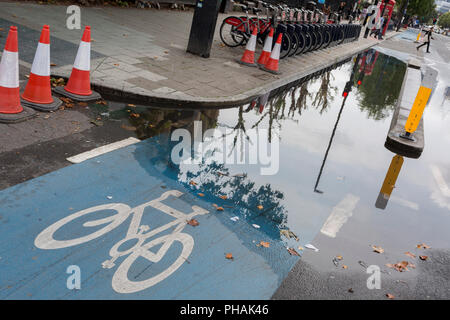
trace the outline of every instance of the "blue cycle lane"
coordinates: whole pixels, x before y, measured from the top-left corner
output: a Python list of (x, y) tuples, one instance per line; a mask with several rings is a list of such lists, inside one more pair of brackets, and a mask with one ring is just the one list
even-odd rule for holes
[[(225, 175), (226, 169), (208, 165), (203, 172), (184, 174), (168, 160), (167, 146), (159, 140), (165, 137), (157, 136), (141, 142), (65, 168), (7, 189), (0, 192), (0, 299), (269, 299), (298, 259), (287, 252), (285, 242), (280, 237), (280, 227), (283, 222), (282, 208), (274, 197), (266, 197), (264, 188), (254, 192), (245, 176)], [(213, 187), (213, 180), (215, 185), (236, 188), (251, 195), (244, 201), (233, 201), (224, 197), (220, 187)], [(81, 289), (69, 290), (67, 283), (72, 274), (66, 271), (71, 266), (78, 266), (80, 271)], [(195, 226), (185, 223), (194, 217), (200, 225)], [(243, 198), (243, 193), (235, 192), (234, 199)], [(257, 209), (259, 204), (272, 210)], [(261, 241), (268, 242), (270, 247), (260, 245)], [(203, 183), (197, 178), (201, 173), (203, 177)], [(234, 259), (225, 258), (229, 252)], [(221, 212), (216, 207), (225, 208)]]

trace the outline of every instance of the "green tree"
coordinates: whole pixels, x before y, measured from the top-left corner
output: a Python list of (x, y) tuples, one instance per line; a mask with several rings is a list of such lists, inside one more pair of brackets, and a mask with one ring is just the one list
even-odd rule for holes
[(438, 25), (442, 28), (450, 28), (450, 12), (447, 12), (440, 17), (438, 21)]
[[(418, 17), (423, 19), (430, 16), (432, 14), (436, 7), (435, 2), (434, 0), (409, 0), (409, 3), (407, 9), (407, 14), (410, 16), (417, 15)], [(398, 0), (396, 3), (398, 11), (402, 9), (407, 0)]]

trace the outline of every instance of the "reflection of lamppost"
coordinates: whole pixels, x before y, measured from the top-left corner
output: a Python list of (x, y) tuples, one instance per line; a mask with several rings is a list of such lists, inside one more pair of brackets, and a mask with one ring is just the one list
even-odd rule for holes
[[(362, 54), (358, 54), (354, 65), (352, 71), (349, 81), (346, 84), (343, 93), (344, 98), (335, 124), (325, 154), (314, 188), (314, 192), (322, 194), (324, 192), (317, 188), (324, 168), (332, 143), (334, 138), (338, 123), (339, 123), (343, 109), (349, 94), (352, 88), (355, 73), (358, 68), (359, 61)], [(358, 84), (359, 87), (359, 81)]]

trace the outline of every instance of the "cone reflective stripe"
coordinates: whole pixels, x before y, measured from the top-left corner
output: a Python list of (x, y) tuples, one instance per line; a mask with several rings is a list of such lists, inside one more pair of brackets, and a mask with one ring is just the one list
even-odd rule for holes
[(92, 94), (92, 91), (90, 85), (90, 26), (86, 26), (83, 35), (76, 57), (70, 78), (69, 79), (67, 85), (63, 88), (69, 92), (77, 95), (88, 96)]
[(50, 73), (50, 33), (49, 26), (45, 25), (42, 30), (41, 35), (33, 62), (28, 82), (22, 97), (25, 100), (33, 103), (44, 104), (51, 104), (54, 100), (51, 94)]
[(282, 38), (283, 34), (281, 33), (280, 33), (274, 47), (268, 60), (264, 67), (261, 68), (264, 70), (273, 73), (279, 73), (278, 69), (278, 65), (280, 54)]
[(259, 66), (260, 65), (265, 65), (270, 57), (273, 39), (274, 28), (271, 28), (270, 32), (266, 39), (265, 40), (263, 50), (257, 62)]
[(261, 114), (264, 109), (269, 97), (270, 93), (270, 90), (269, 92), (260, 97), (259, 102), (259, 111)]
[(258, 28), (254, 27), (252, 34), (246, 46), (246, 49), (240, 61), (238, 61), (242, 64), (250, 66), (256, 66), (255, 63), (255, 54), (257, 35), (257, 29)]
[(17, 27), (11, 25), (9, 32), (1, 59), (0, 66), (0, 113), (9, 114), (14, 114), (22, 112), (23, 109), (20, 103), (19, 82), (18, 46)]

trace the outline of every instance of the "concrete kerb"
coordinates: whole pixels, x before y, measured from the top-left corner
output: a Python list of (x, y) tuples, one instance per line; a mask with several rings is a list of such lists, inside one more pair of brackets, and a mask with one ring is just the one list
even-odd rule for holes
[[(355, 46), (347, 53), (335, 58), (328, 59), (312, 68), (300, 71), (286, 77), (277, 76), (272, 82), (236, 95), (230, 96), (209, 98), (207, 97), (196, 97), (181, 93), (177, 97), (168, 95), (164, 93), (151, 92), (151, 95), (147, 94), (141, 94), (115, 88), (109, 86), (91, 82), (92, 89), (99, 92), (104, 98), (123, 102), (144, 104), (157, 104), (163, 107), (183, 106), (183, 108), (193, 108), (191, 109), (204, 108), (213, 109), (231, 107), (242, 105), (250, 102), (254, 99), (271, 91), (278, 88), (292, 83), (306, 76), (345, 60), (362, 51), (370, 48), (400, 33), (395, 32), (391, 32), (380, 41), (379, 40), (369, 44), (359, 45), (357, 41), (350, 43)], [(56, 73), (52, 73), (52, 77), (64, 78), (67, 82), (68, 76)]]

